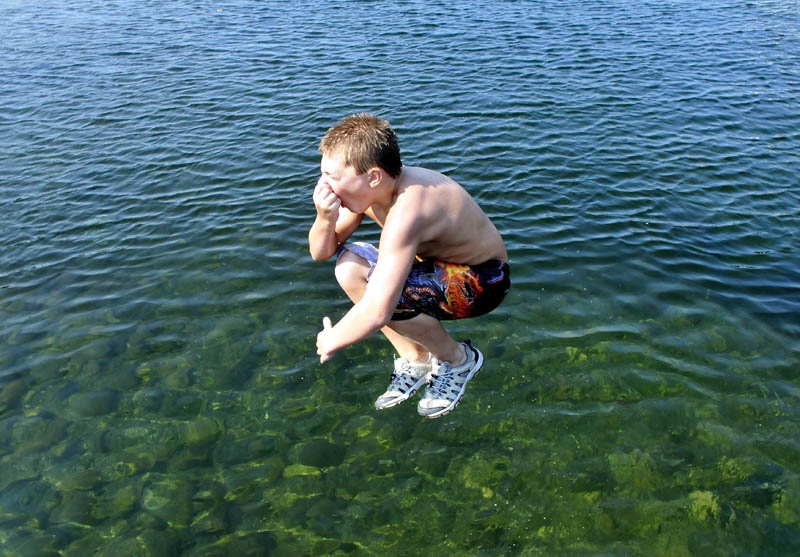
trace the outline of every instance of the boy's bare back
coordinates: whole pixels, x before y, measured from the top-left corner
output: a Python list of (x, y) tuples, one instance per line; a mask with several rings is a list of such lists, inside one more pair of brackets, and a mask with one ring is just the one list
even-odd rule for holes
[(390, 219), (414, 217), (414, 227), (419, 239), (417, 254), (421, 257), (461, 264), (479, 264), (491, 259), (507, 261), (508, 257), (502, 238), (494, 225), (470, 195), (457, 183), (443, 174), (425, 168), (404, 166), (396, 185), (394, 198), (385, 215), (381, 206), (373, 206), (364, 213), (382, 226)]

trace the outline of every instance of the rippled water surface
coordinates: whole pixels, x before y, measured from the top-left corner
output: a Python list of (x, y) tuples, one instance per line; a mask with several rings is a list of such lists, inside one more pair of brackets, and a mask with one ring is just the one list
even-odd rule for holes
[[(800, 8), (794, 0), (458, 2), (2, 1), (0, 11), (0, 555), (35, 555), (780, 555), (800, 552)], [(512, 261), (513, 291), (496, 313), (447, 326), (483, 350), (487, 361), (456, 411), (435, 421), (418, 417), (414, 401), (379, 414), (372, 405), (387, 383), (393, 352), (379, 336), (347, 349), (321, 367), (313, 352), (322, 315), (340, 316), (350, 307), (333, 282), (332, 263), (312, 263), (305, 238), (315, 212), (309, 195), (318, 175), (317, 141), (341, 116), (366, 109), (389, 118), (399, 135), (405, 162), (445, 171), (471, 191), (504, 234)], [(376, 240), (377, 228), (364, 225), (358, 239)]]

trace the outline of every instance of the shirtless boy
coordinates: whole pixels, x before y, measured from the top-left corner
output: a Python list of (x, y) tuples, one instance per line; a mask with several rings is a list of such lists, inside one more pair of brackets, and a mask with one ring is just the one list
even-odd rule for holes
[[(450, 337), (439, 321), (481, 316), (498, 306), (510, 287), (508, 256), (500, 233), (470, 195), (458, 184), (442, 174), (424, 168), (403, 166), (396, 135), (387, 122), (371, 114), (356, 114), (347, 117), (329, 130), (320, 142), (321, 176), (312, 195), (317, 214), (309, 233), (310, 256), (318, 262), (338, 254), (334, 276), (355, 305), (334, 325), (324, 316), (322, 330), (317, 336), (317, 352), (322, 363), (330, 359), (337, 351), (381, 331), (398, 352), (388, 389), (374, 402), (377, 409), (387, 409), (409, 399), (418, 389), (427, 384), (425, 394), (418, 403), (418, 413), (433, 419), (453, 410), (463, 395), (467, 384), (483, 365), (483, 355), (467, 341), (459, 343)], [(346, 243), (365, 215), (382, 227), (378, 248), (360, 242)]]

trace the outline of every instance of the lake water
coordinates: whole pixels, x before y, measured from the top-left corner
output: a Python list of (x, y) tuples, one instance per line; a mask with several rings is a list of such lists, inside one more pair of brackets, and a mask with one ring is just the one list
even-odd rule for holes
[[(2, 0), (0, 8), (0, 541), (3, 555), (732, 555), (779, 555), (800, 553), (800, 6), (795, 0), (267, 2)], [(435, 421), (417, 416), (415, 401), (378, 414), (372, 404), (388, 382), (393, 351), (380, 336), (344, 350), (320, 366), (313, 345), (323, 315), (341, 316), (350, 306), (334, 282), (332, 262), (312, 263), (305, 239), (314, 215), (311, 192), (319, 173), (316, 144), (329, 125), (357, 110), (388, 117), (398, 133), (405, 162), (445, 171), (473, 193), (505, 237), (512, 263), (512, 290), (502, 307), (486, 317), (447, 324), (455, 338), (470, 338), (487, 360), (456, 411)], [(357, 238), (374, 242), (379, 231), (371, 224)]]

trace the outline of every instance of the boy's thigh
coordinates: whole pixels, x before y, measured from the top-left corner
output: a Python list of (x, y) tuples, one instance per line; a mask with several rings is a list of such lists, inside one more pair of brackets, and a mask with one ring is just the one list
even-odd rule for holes
[(480, 265), (470, 266), (430, 260), (424, 260), (414, 264), (406, 283), (393, 318), (395, 320), (407, 319), (422, 313), (444, 320), (460, 319), (482, 315), (491, 311), (501, 303), (510, 286), (508, 264), (500, 261), (490, 261)]

